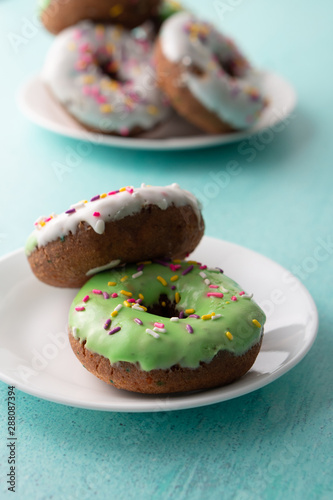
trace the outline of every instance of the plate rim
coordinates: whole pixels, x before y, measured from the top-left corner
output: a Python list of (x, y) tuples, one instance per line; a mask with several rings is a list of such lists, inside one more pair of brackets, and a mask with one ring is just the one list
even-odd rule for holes
[(80, 140), (98, 145), (123, 149), (141, 150), (162, 151), (174, 151), (202, 149), (227, 145), (241, 141), (276, 125), (289, 116), (295, 108), (297, 103), (297, 94), (295, 89), (291, 83), (281, 75), (273, 71), (261, 70), (262, 73), (271, 77), (279, 79), (288, 88), (291, 98), (292, 104), (288, 110), (280, 117), (263, 126), (257, 124), (250, 128), (230, 134), (214, 135), (208, 134), (189, 137), (157, 139), (141, 138), (126, 138), (92, 132), (82, 129), (83, 130), (71, 129), (66, 126), (61, 126), (58, 122), (48, 119), (36, 112), (32, 107), (27, 104), (25, 97), (27, 91), (32, 84), (37, 81), (41, 82), (41, 73), (30, 76), (19, 88), (17, 95), (17, 103), (20, 110), (27, 119), (43, 129), (61, 136), (77, 140)]
[[(150, 402), (144, 401), (135, 401), (134, 407), (128, 407), (128, 402), (119, 402), (111, 408), (105, 406), (105, 403), (98, 403), (90, 404), (81, 399), (74, 402), (68, 397), (64, 397), (57, 394), (47, 395), (43, 390), (36, 388), (31, 388), (23, 383), (14, 382), (7, 374), (2, 373), (0, 367), (0, 380), (6, 384), (13, 385), (19, 390), (23, 392), (47, 401), (67, 406), (98, 411), (130, 413), (150, 413), (162, 411), (175, 411), (196, 408), (224, 402), (248, 394), (266, 386), (284, 375), (297, 365), (306, 355), (310, 350), (317, 337), (319, 322), (318, 310), (315, 302), (310, 293), (301, 281), (295, 276), (290, 273), (301, 288), (303, 293), (311, 305), (312, 321), (312, 334), (308, 341), (293, 358), (272, 373), (264, 375), (264, 380), (260, 378), (249, 383), (250, 388), (242, 386), (232, 389), (233, 384), (226, 386), (205, 391), (207, 396), (203, 401), (201, 397), (204, 391), (196, 393), (190, 393), (189, 397), (183, 401), (186, 396), (180, 395), (180, 399), (171, 400), (171, 407), (169, 400), (167, 406), (163, 407), (163, 401), (167, 400), (168, 395), (154, 395)], [(287, 271), (283, 266), (262, 254), (239, 244), (224, 240), (204, 235), (204, 239), (229, 245), (236, 247), (241, 250), (248, 252), (254, 256), (265, 260), (268, 264), (278, 268), (282, 271)], [(0, 267), (5, 261), (19, 257), (24, 256), (24, 248), (20, 248), (0, 257)], [(226, 396), (217, 394), (223, 390)], [(232, 387), (230, 391), (224, 389)]]

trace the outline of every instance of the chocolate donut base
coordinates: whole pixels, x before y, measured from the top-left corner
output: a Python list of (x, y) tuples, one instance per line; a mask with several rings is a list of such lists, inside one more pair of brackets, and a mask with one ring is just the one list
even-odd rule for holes
[(204, 231), (204, 224), (202, 216), (199, 221), (196, 214), (190, 205), (179, 207), (172, 205), (164, 210), (154, 205), (148, 205), (140, 212), (115, 221), (106, 222), (104, 234), (97, 234), (92, 227), (86, 223), (80, 222), (75, 234), (71, 233), (36, 249), (27, 257), (33, 272), (39, 280), (50, 285), (59, 287), (80, 288), (90, 277), (86, 273), (92, 269), (106, 265), (112, 261), (121, 259), (121, 263), (134, 263), (145, 260), (183, 258), (194, 250), (202, 238)]
[(118, 389), (147, 394), (162, 394), (194, 391), (220, 387), (232, 383), (247, 373), (253, 365), (261, 348), (263, 331), (259, 342), (253, 346), (243, 355), (237, 356), (227, 351), (219, 351), (209, 363), (201, 362), (199, 367), (195, 369), (175, 365), (168, 369), (155, 369), (148, 372), (144, 371), (136, 364), (122, 361), (112, 365), (108, 359), (85, 348), (85, 340), (81, 343), (79, 339), (75, 339), (69, 330), (69, 337), (70, 343), (74, 353), (85, 368), (98, 378)]
[(97, 23), (112, 24), (120, 25), (130, 29), (134, 28), (140, 25), (148, 19), (156, 15), (160, 0), (139, 0), (136, 4), (131, 0), (122, 0), (122, 3), (117, 0), (94, 0), (51, 0), (50, 4), (41, 14), (41, 20), (45, 28), (53, 34), (57, 34), (64, 29), (74, 25), (83, 20), (90, 20)]
[[(190, 68), (185, 68), (182, 63), (175, 63), (168, 60), (164, 55), (161, 46), (161, 42), (157, 42), (155, 50), (155, 60), (158, 82), (159, 87), (163, 90), (170, 100), (171, 104), (181, 116), (207, 133), (216, 134), (230, 133), (236, 131), (229, 124), (222, 121), (217, 115), (206, 108), (195, 98), (186, 85), (181, 83), (184, 70), (190, 71)], [(194, 67), (192, 71), (197, 71)], [(202, 75), (203, 79), (206, 76)]]

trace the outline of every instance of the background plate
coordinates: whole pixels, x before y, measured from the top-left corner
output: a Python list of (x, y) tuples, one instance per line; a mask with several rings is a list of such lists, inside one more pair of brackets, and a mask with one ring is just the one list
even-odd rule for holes
[(286, 118), (294, 108), (296, 103), (296, 94), (291, 85), (279, 75), (263, 71), (263, 91), (271, 102), (255, 126), (245, 131), (219, 135), (209, 135), (205, 134), (175, 114), (170, 120), (156, 129), (152, 132), (148, 132), (138, 138), (129, 138), (93, 133), (86, 130), (65, 112), (63, 108), (54, 100), (46, 89), (40, 77), (36, 76), (26, 82), (19, 92), (18, 101), (21, 111), (33, 122), (44, 128), (56, 133), (81, 140), (104, 145), (134, 149), (167, 150), (176, 150), (200, 148), (222, 145), (242, 140), (267, 128), (273, 127)]
[(96, 410), (140, 412), (178, 410), (213, 404), (243, 395), (262, 387), (284, 374), (299, 362), (306, 354), (314, 341), (318, 327), (317, 309), (309, 293), (298, 280), (282, 267), (263, 256), (240, 246), (205, 236), (198, 248), (191, 256), (209, 265), (222, 267), (227, 275), (239, 282), (248, 293), (254, 293), (254, 299), (265, 309), (267, 320), (262, 348), (254, 366), (242, 379), (224, 387), (200, 392), (165, 396), (142, 395), (116, 389), (97, 379), (83, 368), (71, 350), (67, 336), (67, 318), (69, 307), (78, 290), (55, 288), (41, 283), (32, 274), (22, 249), (0, 259), (0, 295), (2, 299), (0, 307), (1, 328), (0, 335), (0, 379), (32, 395), (63, 404)]

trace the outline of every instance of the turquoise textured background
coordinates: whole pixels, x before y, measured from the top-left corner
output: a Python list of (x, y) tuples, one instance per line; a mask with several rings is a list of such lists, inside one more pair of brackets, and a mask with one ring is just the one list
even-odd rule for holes
[[(332, 467), (332, 344), (333, 303), (332, 296), (333, 181), (332, 98), (333, 71), (328, 47), (333, 45), (332, 4), (327, 0), (316, 4), (309, 0), (235, 0), (185, 3), (233, 36), (257, 65), (281, 73), (295, 86), (298, 96), (297, 108), (281, 132), (275, 133), (268, 143), (267, 136), (258, 136), (253, 155), (241, 154), (238, 144), (206, 150), (168, 153), (128, 151), (97, 146), (61, 177), (55, 173), (54, 162), (65, 163), (67, 155), (78, 147), (78, 143), (43, 130), (30, 123), (19, 112), (15, 102), (17, 90), (27, 77), (39, 72), (52, 36), (36, 25), (34, 1), (2, 0), (0, 7), (0, 85), (1, 95), (0, 136), (0, 256), (23, 246), (33, 222), (41, 213), (60, 212), (78, 199), (128, 184), (165, 184), (177, 182), (203, 200), (207, 235), (229, 240), (251, 248), (275, 260), (296, 274), (310, 291), (318, 306), (320, 321), (318, 338), (307, 357), (290, 372), (265, 388), (237, 399), (208, 407), (167, 413), (137, 414), (94, 412), (51, 403), (17, 392), (18, 460), (16, 494), (6, 491), (7, 456), (6, 443), (6, 385), (0, 382), (0, 498), (12, 496), (21, 499), (131, 498), (222, 499), (242, 500), (261, 499), (331, 499), (333, 494)], [(231, 176), (227, 186), (219, 186), (215, 179), (224, 175), (230, 160), (239, 162), (239, 175)], [(321, 262), (315, 257), (320, 238), (329, 244), (327, 258)], [(13, 317), (13, 334), (18, 326)]]

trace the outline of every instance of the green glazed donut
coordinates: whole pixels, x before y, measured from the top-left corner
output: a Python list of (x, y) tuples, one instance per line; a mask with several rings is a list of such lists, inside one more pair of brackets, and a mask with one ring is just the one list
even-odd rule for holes
[(84, 285), (72, 303), (69, 316), (69, 327), (70, 339), (74, 352), (87, 369), (106, 382), (120, 388), (141, 392), (174, 392), (200, 389), (222, 385), (242, 376), (253, 364), (260, 348), (265, 318), (263, 311), (239, 285), (229, 278), (218, 268), (210, 269), (194, 261), (155, 261), (126, 266), (97, 274)]

